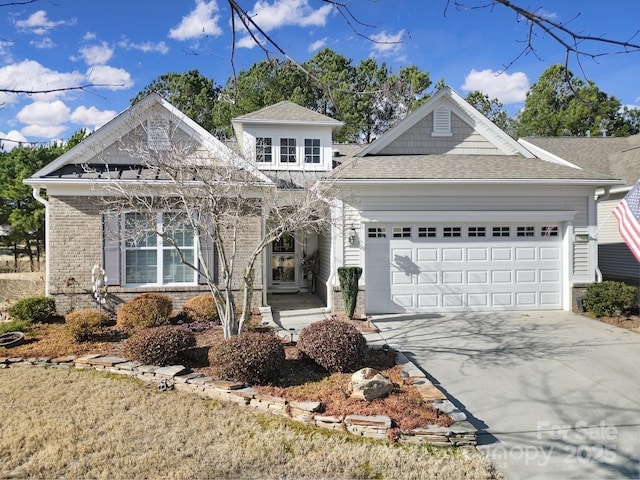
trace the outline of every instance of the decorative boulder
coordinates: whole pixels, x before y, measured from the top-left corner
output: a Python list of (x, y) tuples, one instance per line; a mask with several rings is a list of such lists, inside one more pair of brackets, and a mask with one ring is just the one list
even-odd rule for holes
[(350, 397), (356, 399), (363, 400), (370, 402), (375, 399), (384, 397), (388, 395), (392, 392), (394, 387), (393, 383), (381, 374), (378, 370), (371, 368), (363, 368), (352, 375), (351, 383), (349, 383)]

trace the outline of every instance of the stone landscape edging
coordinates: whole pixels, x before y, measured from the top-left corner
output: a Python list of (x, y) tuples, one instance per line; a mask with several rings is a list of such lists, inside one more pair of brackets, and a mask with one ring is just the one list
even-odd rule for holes
[(55, 368), (93, 369), (136, 378), (143, 381), (154, 382), (209, 399), (232, 403), (321, 428), (347, 432), (358, 436), (380, 440), (394, 440), (401, 443), (426, 444), (442, 447), (474, 447), (477, 442), (477, 430), (468, 422), (465, 414), (457, 409), (436, 386), (431, 383), (421, 371), (400, 352), (396, 352), (397, 362), (406, 373), (408, 379), (416, 388), (425, 402), (433, 405), (437, 411), (448, 415), (455, 422), (449, 427), (436, 425), (399, 432), (393, 430), (391, 418), (384, 416), (363, 416), (359, 415), (327, 416), (320, 413), (321, 402), (290, 401), (283, 398), (258, 393), (255, 389), (239, 383), (219, 380), (196, 373), (190, 373), (182, 364), (163, 367), (142, 364), (117, 357), (99, 354), (51, 358), (47, 357), (0, 357), (0, 368), (21, 367), (29, 366)]

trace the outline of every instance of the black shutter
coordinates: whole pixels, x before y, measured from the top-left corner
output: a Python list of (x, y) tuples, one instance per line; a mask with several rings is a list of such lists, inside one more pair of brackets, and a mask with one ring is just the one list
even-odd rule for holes
[(120, 215), (117, 213), (107, 213), (102, 216), (103, 236), (103, 265), (107, 278), (107, 285), (111, 286), (120, 285), (121, 279), (120, 228)]

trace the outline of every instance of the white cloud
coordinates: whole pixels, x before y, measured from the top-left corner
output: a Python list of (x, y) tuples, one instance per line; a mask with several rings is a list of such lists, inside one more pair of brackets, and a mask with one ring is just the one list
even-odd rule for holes
[(120, 90), (129, 88), (134, 85), (130, 74), (126, 70), (103, 65), (96, 65), (89, 70), (86, 76), (88, 81), (101, 87), (111, 90)]
[(84, 106), (81, 106), (76, 108), (70, 116), (70, 120), (74, 123), (94, 130), (104, 125), (117, 115), (116, 111), (111, 110), (99, 111), (96, 107), (92, 106), (88, 108)]
[[(309, 4), (308, 0), (274, 0), (272, 4), (265, 0), (259, 0), (248, 14), (260, 27), (263, 31), (268, 32), (282, 27), (289, 26), (307, 27), (312, 26), (326, 26), (327, 18), (334, 8), (330, 5), (325, 5), (317, 9), (313, 9)], [(249, 36), (244, 36), (237, 42), (237, 46), (243, 48), (252, 48), (256, 46), (254, 40)]]
[(271, 4), (267, 1), (258, 0), (249, 14), (258, 25), (265, 31), (270, 31), (283, 26), (324, 26), (332, 9), (332, 5), (326, 5), (316, 10), (309, 6), (308, 0), (276, 0)]
[(34, 137), (52, 139), (60, 137), (61, 135), (67, 128), (65, 125), (37, 125), (29, 125), (21, 130), (22, 134)]
[(95, 45), (81, 48), (80, 52), (84, 60), (87, 65), (104, 65), (113, 57), (114, 49), (109, 46), (107, 42), (103, 42), (103, 43), (99, 45)]
[(374, 42), (372, 47), (372, 51), (376, 56), (386, 57), (399, 54), (403, 47), (403, 41), (405, 34), (405, 30), (401, 30), (394, 34), (389, 34), (385, 31), (383, 31), (378, 34), (369, 35)]
[(94, 32), (87, 32), (84, 36), (83, 38), (85, 41), (92, 40), (98, 37), (97, 36)]
[(465, 82), (462, 86), (463, 90), (468, 92), (478, 90), (486, 94), (491, 98), (496, 98), (503, 104), (508, 104), (524, 102), (526, 97), (526, 93), (529, 89), (529, 80), (524, 72), (515, 72), (511, 74), (504, 72), (495, 72), (489, 69), (478, 71), (472, 69), (470, 73), (465, 77)]
[(323, 48), (327, 45), (327, 37), (318, 40), (312, 43), (309, 47), (308, 51), (310, 52), (314, 52)]
[(56, 45), (55, 45), (51, 39), (51, 38), (46, 37), (48, 38), (44, 38), (41, 40), (34, 40), (30, 41), (30, 45), (34, 46), (35, 48), (42, 49), (50, 49), (55, 48)]
[[(49, 69), (34, 61), (27, 60), (22, 62), (0, 67), (0, 88), (7, 89), (29, 91), (60, 89), (77, 86), (81, 85), (85, 80), (84, 75), (76, 71), (65, 73), (59, 72)], [(36, 100), (50, 100), (65, 95), (66, 91), (60, 91), (47, 94), (33, 94), (32, 98)], [(0, 93), (0, 104), (5, 103), (9, 104), (16, 103), (23, 97), (15, 94)]]
[(14, 24), (20, 29), (31, 31), (33, 33), (39, 35), (43, 35), (47, 33), (52, 29), (58, 26), (68, 24), (75, 24), (76, 20), (74, 19), (67, 22), (63, 20), (54, 22), (48, 19), (47, 12), (43, 10), (39, 10), (30, 15), (27, 20), (19, 20)]
[(181, 22), (177, 27), (170, 29), (168, 36), (173, 39), (183, 41), (198, 38), (204, 35), (209, 35), (218, 36), (222, 34), (222, 30), (218, 24), (219, 19), (217, 1), (213, 0), (206, 2), (203, 0), (196, 0), (196, 8), (186, 16), (183, 17)]
[(0, 132), (0, 150), (7, 152), (17, 147), (21, 144), (28, 143), (26, 138), (17, 130), (12, 130), (7, 133)]
[(17, 115), (17, 119), (21, 122), (27, 124), (34, 124), (40, 126), (48, 126), (61, 124), (65, 122), (69, 119), (70, 109), (60, 99), (50, 102), (37, 101), (25, 106)]
[(166, 54), (169, 52), (169, 48), (164, 41), (159, 42), (155, 43), (151, 42), (137, 43), (131, 42), (125, 38), (118, 43), (118, 47), (122, 48), (126, 50), (138, 50), (144, 53), (152, 52), (156, 52), (162, 54)]

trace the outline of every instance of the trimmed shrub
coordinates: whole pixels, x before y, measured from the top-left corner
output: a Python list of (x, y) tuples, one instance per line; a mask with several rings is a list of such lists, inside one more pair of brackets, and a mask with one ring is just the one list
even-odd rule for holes
[(324, 320), (305, 327), (300, 333), (297, 346), (300, 351), (330, 372), (353, 372), (362, 367), (367, 350), (366, 340), (356, 327), (345, 322), (334, 320)]
[(70, 313), (65, 316), (65, 321), (68, 332), (74, 341), (81, 342), (91, 340), (101, 334), (109, 322), (109, 318), (107, 314), (91, 308), (85, 308)]
[(219, 320), (216, 303), (213, 297), (208, 294), (202, 294), (194, 297), (185, 302), (183, 308), (186, 319), (190, 322), (218, 322)]
[(124, 347), (124, 351), (127, 358), (147, 364), (162, 366), (179, 363), (182, 353), (186, 350), (194, 347), (196, 343), (194, 334), (178, 326), (174, 326), (166, 325), (147, 329), (140, 331), (129, 338), (126, 342)]
[(209, 361), (214, 374), (224, 380), (236, 381), (251, 385), (272, 383), (277, 377), (285, 361), (284, 348), (280, 339), (274, 334), (245, 332), (231, 337), (212, 347), (209, 353)]
[(150, 328), (162, 326), (169, 324), (173, 306), (171, 299), (166, 295), (155, 293), (144, 293), (125, 303), (117, 313), (117, 323), (120, 327), (136, 331), (146, 328)]
[(8, 309), (8, 313), (14, 320), (25, 321), (36, 323), (48, 323), (58, 321), (55, 300), (49, 297), (36, 296), (23, 299), (18, 301)]
[(637, 289), (622, 282), (608, 281), (604, 281), (589, 286), (585, 294), (583, 305), (585, 309), (597, 317), (606, 316), (611, 317), (617, 315), (616, 311), (623, 313), (630, 311), (637, 303)]

